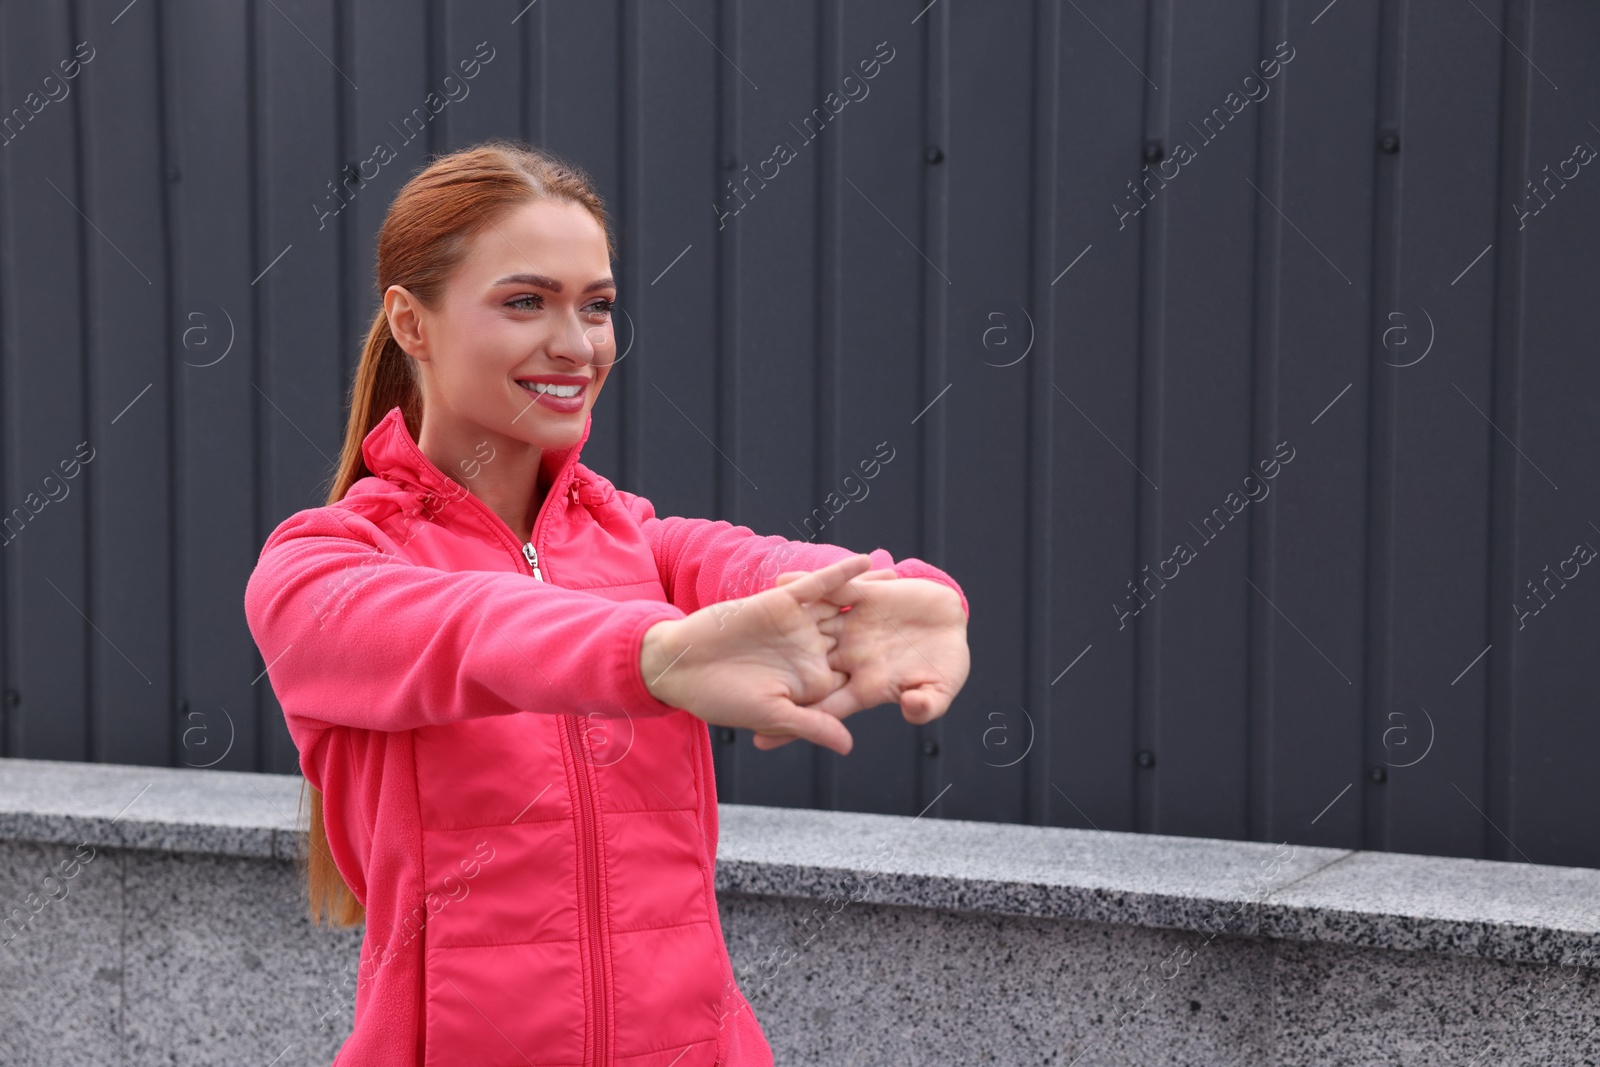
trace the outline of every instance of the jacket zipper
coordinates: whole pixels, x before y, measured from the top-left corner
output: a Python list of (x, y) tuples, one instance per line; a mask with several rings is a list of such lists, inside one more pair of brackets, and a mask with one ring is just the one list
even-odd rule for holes
[(592, 1023), (596, 1056), (594, 1062), (602, 1067), (610, 1062), (607, 1057), (606, 996), (602, 935), (601, 904), (599, 888), (599, 867), (591, 780), (584, 737), (577, 716), (571, 714), (567, 719), (568, 736), (573, 750), (575, 775), (578, 783), (580, 827), (585, 875), (585, 893), (588, 899), (588, 918), (594, 1009)]
[[(533, 542), (537, 532), (538, 522), (538, 517), (536, 517), (535, 529), (531, 535), (530, 540), (522, 545), (522, 553), (530, 568), (532, 576), (537, 580), (544, 581), (543, 576), (539, 568), (537, 552)], [(569, 495), (574, 503), (579, 503), (579, 491), (577, 481), (575, 477), (569, 484)]]

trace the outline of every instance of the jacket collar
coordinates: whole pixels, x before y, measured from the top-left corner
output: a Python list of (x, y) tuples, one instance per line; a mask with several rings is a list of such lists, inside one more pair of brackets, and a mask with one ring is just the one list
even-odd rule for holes
[[(440, 494), (448, 498), (460, 493), (461, 486), (442, 472), (420, 449), (406, 425), (402, 408), (396, 405), (364, 437), (361, 448), (367, 470), (374, 475), (416, 492)], [(588, 415), (579, 443), (567, 449), (546, 449), (541, 459), (541, 470), (551, 474), (550, 495), (568, 492), (564, 483), (577, 465), (579, 454), (592, 431), (592, 411)]]

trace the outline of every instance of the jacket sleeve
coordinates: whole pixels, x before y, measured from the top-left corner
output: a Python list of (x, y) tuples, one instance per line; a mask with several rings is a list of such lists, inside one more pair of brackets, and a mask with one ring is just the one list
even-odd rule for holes
[(638, 664), (644, 632), (654, 623), (685, 616), (680, 608), (650, 600), (615, 601), (591, 593), (554, 586), (512, 571), (447, 571), (412, 563), (391, 549), (381, 532), (363, 519), (326, 507), (303, 510), (284, 520), (269, 537), (246, 586), (244, 604), (248, 625), (301, 752), (321, 728), (337, 725), (392, 732), (520, 711), (563, 713), (579, 705), (623, 710), (611, 714), (664, 714), (675, 710), (648, 692)]
[[(857, 553), (843, 546), (788, 540), (778, 535), (760, 536), (749, 528), (718, 520), (678, 517), (658, 518), (649, 499), (616, 489), (616, 495), (646, 533), (655, 556), (662, 582), (672, 604), (690, 613), (712, 603), (748, 596), (772, 588), (779, 574), (788, 571), (813, 571)], [(868, 554), (875, 569), (892, 568), (898, 577), (927, 578), (949, 586), (959, 594), (963, 612), (970, 617), (967, 599), (959, 584), (945, 571), (912, 556), (896, 561), (885, 549), (877, 548)]]

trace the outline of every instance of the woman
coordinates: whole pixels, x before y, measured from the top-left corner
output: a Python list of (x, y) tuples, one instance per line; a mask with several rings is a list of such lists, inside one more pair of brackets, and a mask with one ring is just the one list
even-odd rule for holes
[(652, 505), (577, 462), (595, 400), (617, 356), (611, 322), (613, 253), (603, 204), (582, 172), (516, 142), (495, 141), (436, 159), (400, 190), (378, 235), (377, 280), (382, 299), (355, 375), (343, 454), (326, 506), (296, 512), (270, 534), (244, 594), (248, 621), (285, 714), (312, 797), (308, 873), (313, 920), (365, 926), (352, 1032), (335, 1062), (342, 1065), (471, 1064), (771, 1065), (771, 1052), (730, 968), (713, 893), (718, 815), (707, 724), (751, 728), (762, 750), (802, 738), (847, 754), (852, 740), (842, 720), (857, 710), (896, 701), (913, 724), (941, 716), (967, 676), (966, 599), (950, 576), (924, 562), (770, 537), (721, 521), (655, 516)]

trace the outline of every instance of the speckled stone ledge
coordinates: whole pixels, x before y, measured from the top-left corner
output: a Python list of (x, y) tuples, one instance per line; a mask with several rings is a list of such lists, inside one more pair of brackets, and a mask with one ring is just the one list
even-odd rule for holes
[(1600, 968), (1600, 870), (1196, 838), (737, 805), (722, 806), (717, 881), (718, 891), (1076, 920), (1544, 963)]
[(0, 840), (74, 844), (267, 859), (290, 859), (304, 850), (305, 813), (298, 811), (302, 779), (296, 776), (225, 771), (25, 759), (0, 759)]
[[(717, 877), (718, 892), (1060, 919), (1544, 963), (1600, 967), (1600, 870), (1197, 838), (722, 804)], [(0, 839), (287, 860), (301, 856), (306, 844), (298, 776), (0, 758)]]

